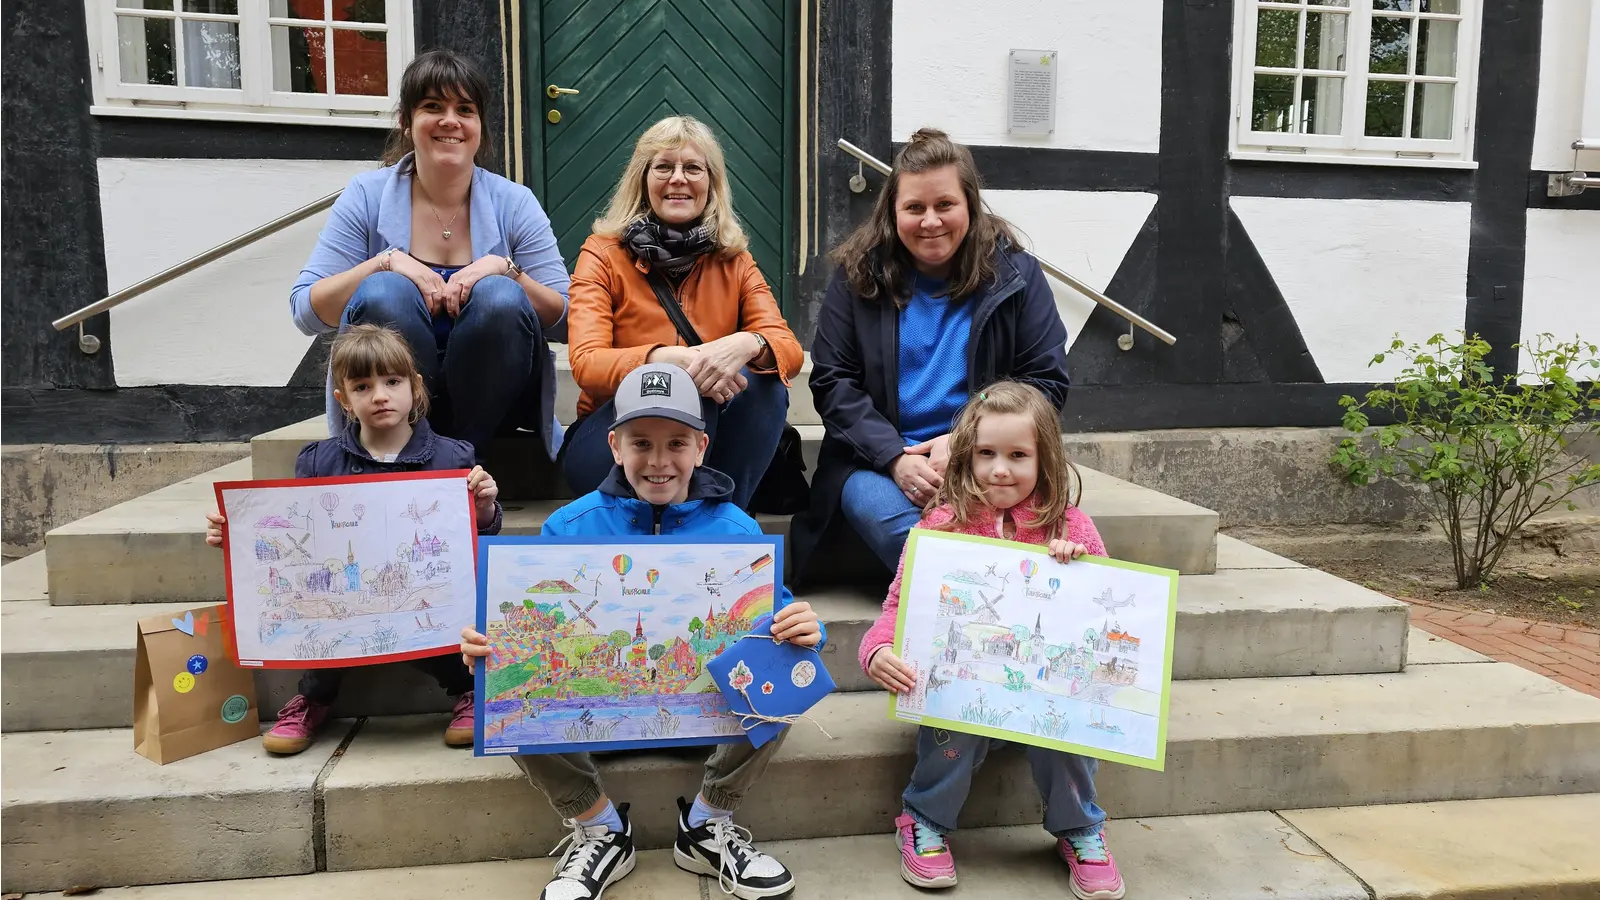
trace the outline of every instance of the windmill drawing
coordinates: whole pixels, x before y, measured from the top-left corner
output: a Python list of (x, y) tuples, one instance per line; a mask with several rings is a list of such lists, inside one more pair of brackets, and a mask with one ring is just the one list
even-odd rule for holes
[(592, 634), (598, 631), (598, 627), (588, 614), (598, 604), (598, 600), (594, 600), (585, 608), (579, 606), (576, 601), (568, 599), (567, 603), (571, 605), (576, 615), (572, 621), (575, 631), (585, 634)]
[(995, 625), (999, 623), (1002, 618), (994, 606), (1001, 597), (990, 598), (981, 591), (978, 592), (981, 602), (980, 609), (976, 612), (975, 617), (980, 624)]
[(308, 532), (303, 538), (298, 541), (294, 539), (292, 535), (286, 535), (287, 540), (293, 545), (291, 553), (298, 553), (304, 556), (308, 562), (312, 560), (310, 552), (305, 545), (311, 536)]

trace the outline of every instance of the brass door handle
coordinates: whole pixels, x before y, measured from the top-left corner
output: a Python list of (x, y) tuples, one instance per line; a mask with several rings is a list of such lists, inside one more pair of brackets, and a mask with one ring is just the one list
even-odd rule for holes
[(562, 95), (577, 95), (581, 92), (577, 89), (566, 88), (560, 87), (554, 84), (551, 84), (547, 87), (545, 92), (550, 99), (558, 99)]

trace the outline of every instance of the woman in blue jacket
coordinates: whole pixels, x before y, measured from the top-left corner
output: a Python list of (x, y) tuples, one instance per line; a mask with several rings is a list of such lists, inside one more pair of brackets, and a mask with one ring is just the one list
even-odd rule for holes
[[(398, 124), (383, 159), (387, 167), (355, 176), (339, 198), (289, 298), (294, 321), (304, 334), (317, 334), (368, 322), (398, 330), (411, 347), (432, 401), (431, 422), (439, 432), (469, 442), (481, 463), (495, 435), (520, 428), (538, 433), (553, 460), (561, 437), (554, 413), (556, 383), (550, 341), (565, 342), (567, 275), (549, 220), (530, 190), (479, 167), (479, 158), (492, 146), (483, 140), (482, 116), (490, 101), (487, 79), (471, 62), (446, 50), (421, 53), (406, 68), (401, 81)], [(329, 386), (327, 406), (329, 423), (343, 420)]]
[(812, 349), (811, 392), (826, 429), (813, 481), (810, 510), (796, 520), (793, 539), (796, 573), (803, 576), (809, 559), (837, 519), (846, 520), (891, 571), (896, 567), (908, 533), (943, 479), (951, 423), (970, 394), (998, 379), (1014, 379), (1040, 388), (1059, 410), (1067, 395), (1066, 331), (1039, 263), (1021, 248), (1009, 224), (985, 207), (971, 153), (936, 129), (921, 129), (898, 154), (871, 216), (834, 254), (840, 265), (823, 300)]

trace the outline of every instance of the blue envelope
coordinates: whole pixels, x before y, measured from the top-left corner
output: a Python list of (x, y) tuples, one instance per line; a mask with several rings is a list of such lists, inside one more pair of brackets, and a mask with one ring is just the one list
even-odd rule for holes
[[(753, 635), (736, 641), (726, 650), (707, 664), (707, 670), (728, 701), (734, 714), (754, 712), (773, 717), (792, 716), (804, 713), (835, 689), (835, 684), (816, 649), (770, 640), (770, 625), (759, 624)], [(746, 734), (754, 746), (759, 747), (776, 737), (786, 725), (780, 723), (746, 720)]]

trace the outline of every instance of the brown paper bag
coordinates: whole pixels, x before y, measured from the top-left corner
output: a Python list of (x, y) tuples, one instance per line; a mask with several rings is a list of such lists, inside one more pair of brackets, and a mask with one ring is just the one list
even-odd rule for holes
[(134, 731), (136, 752), (162, 765), (259, 735), (259, 716), (252, 670), (240, 668), (227, 654), (226, 604), (193, 609), (181, 616), (155, 616), (138, 621), (134, 690)]

